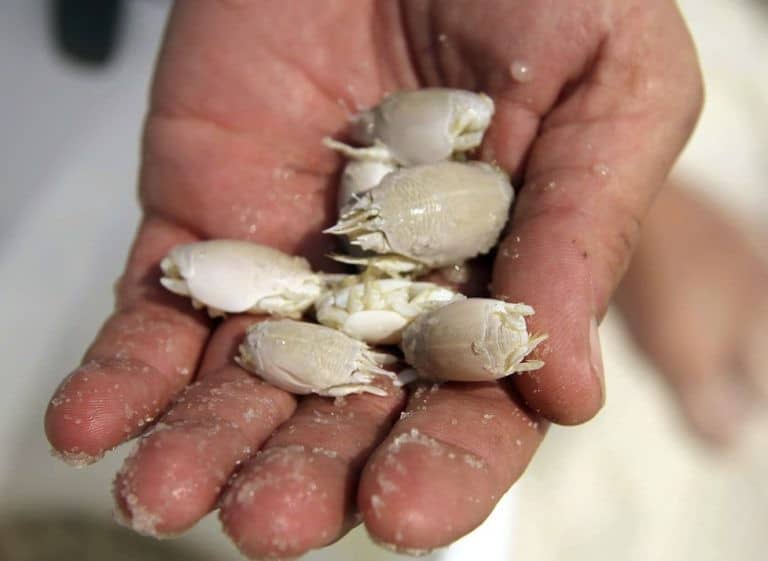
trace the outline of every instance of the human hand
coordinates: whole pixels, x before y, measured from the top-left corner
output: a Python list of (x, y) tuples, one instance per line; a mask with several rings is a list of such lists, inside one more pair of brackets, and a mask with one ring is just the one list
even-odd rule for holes
[(617, 293), (617, 301), (636, 342), (655, 364), (680, 406), (680, 411), (696, 434), (712, 445), (723, 446), (736, 444), (749, 418), (768, 398), (768, 356), (765, 351), (765, 337), (768, 330), (768, 296), (764, 293), (768, 280), (768, 265), (753, 247), (745, 233), (723, 212), (680, 184), (672, 182), (657, 198), (644, 225), (638, 248)]
[[(46, 415), (46, 430), (53, 447), (72, 461), (90, 462), (160, 418), (118, 475), (114, 491), (119, 509), (138, 531), (161, 534), (182, 532), (219, 504), (225, 532), (249, 556), (291, 556), (335, 541), (353, 525), (358, 509), (373, 539), (402, 548), (427, 549), (450, 543), (479, 524), (525, 468), (545, 432), (546, 419), (571, 425), (593, 417), (604, 401), (599, 350), (591, 350), (598, 322), (625, 267), (642, 215), (695, 122), (701, 100), (698, 70), (689, 38), (672, 1), (508, 2), (503, 1), (298, 3), (189, 0), (176, 4), (156, 76), (146, 131), (140, 190), (145, 216), (118, 288), (116, 309), (85, 356), (83, 364), (58, 388)], [(357, 394), (339, 404), (314, 396), (297, 399), (250, 376), (231, 361), (249, 317), (232, 317), (216, 326), (182, 300), (160, 289), (158, 263), (173, 245), (207, 238), (244, 238), (305, 255), (318, 267), (333, 240), (319, 232), (335, 220), (335, 193), (339, 160), (319, 140), (342, 130), (351, 112), (376, 104), (387, 91), (439, 85), (484, 91), (495, 99), (497, 111), (482, 152), (522, 181), (509, 235), (500, 246), (492, 278), (494, 295), (533, 305), (532, 331), (549, 333), (543, 369), (493, 384), (447, 384), (408, 395), (393, 387), (389, 398)]]

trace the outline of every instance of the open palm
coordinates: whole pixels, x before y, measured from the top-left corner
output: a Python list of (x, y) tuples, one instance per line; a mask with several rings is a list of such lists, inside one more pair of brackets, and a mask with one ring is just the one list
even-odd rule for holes
[[(180, 533), (218, 505), (225, 530), (246, 555), (289, 556), (333, 542), (356, 523), (358, 511), (373, 538), (403, 548), (429, 548), (450, 543), (479, 524), (526, 466), (544, 433), (546, 420), (575, 425), (598, 412), (604, 394), (596, 326), (625, 267), (642, 216), (695, 122), (701, 100), (698, 70), (688, 36), (672, 1), (566, 2), (475, 0), (448, 2), (409, 1), (261, 2), (186, 0), (175, 7), (157, 72), (147, 124), (141, 179), (141, 199), (145, 215), (117, 292), (117, 306), (78, 368), (58, 389), (46, 414), (46, 431), (55, 449), (72, 462), (88, 462), (148, 428), (116, 479), (115, 494), (120, 510), (137, 530), (159, 534)], [(352, 113), (377, 103), (388, 91), (438, 85), (484, 91), (496, 100), (497, 113), (480, 155), (505, 167), (521, 185), (509, 233), (497, 255), (493, 276), (494, 295), (535, 306), (532, 330), (549, 332), (544, 369), (516, 377), (513, 383), (452, 384), (406, 392), (393, 388), (388, 397), (356, 395), (337, 402), (314, 396), (297, 399), (252, 377), (233, 363), (235, 349), (252, 317), (232, 317), (217, 325), (159, 286), (159, 261), (175, 244), (210, 238), (244, 238), (307, 256), (315, 267), (329, 267), (323, 257), (335, 241), (319, 232), (334, 221), (339, 158), (321, 145), (323, 135), (342, 135)]]

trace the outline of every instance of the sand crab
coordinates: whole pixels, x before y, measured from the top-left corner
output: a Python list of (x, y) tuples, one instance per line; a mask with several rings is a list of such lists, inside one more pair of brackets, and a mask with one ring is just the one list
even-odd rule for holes
[(267, 382), (286, 391), (296, 394), (315, 393), (324, 396), (341, 396), (358, 393), (369, 393), (377, 395), (387, 395), (386, 390), (372, 383), (380, 376), (396, 380), (395, 374), (381, 367), (396, 362), (396, 358), (390, 355), (374, 352), (364, 343), (336, 330), (320, 325), (287, 319), (261, 321), (249, 328), (244, 343), (240, 346), (237, 361), (243, 368), (258, 375)]
[(418, 377), (441, 381), (491, 381), (514, 373), (539, 369), (544, 363), (540, 360), (525, 360), (526, 356), (548, 336), (544, 335), (530, 336), (524, 318), (535, 313), (529, 305), (509, 303), (499, 300), (480, 298), (472, 298), (452, 303), (425, 314), (415, 320), (404, 330), (401, 345), (406, 360), (414, 369)]
[(390, 274), (415, 273), (459, 263), (488, 251), (495, 245), (506, 223), (514, 193), (507, 176), (497, 168), (482, 162), (445, 162), (402, 168), (385, 175), (378, 187), (363, 194), (343, 209), (339, 222), (324, 232), (348, 237), (351, 244), (384, 256), (342, 257), (339, 261), (372, 266)]
[(207, 307), (210, 316), (241, 312), (262, 313), (290, 317), (299, 317), (320, 296), (322, 284), (320, 276), (312, 272), (308, 262), (300, 257), (290, 256), (270, 247), (239, 240), (212, 240), (178, 245), (160, 262), (163, 276), (160, 281), (165, 288), (177, 294), (190, 297), (195, 308)]
[(340, 210), (354, 198), (378, 186), (384, 176), (397, 169), (397, 166), (390, 163), (366, 160), (351, 160), (346, 164), (342, 173), (339, 189), (338, 198), (338, 208)]
[(317, 319), (319, 323), (339, 330), (355, 338), (371, 344), (397, 344), (400, 340), (402, 331), (408, 323), (421, 314), (465, 297), (449, 289), (429, 282), (416, 282), (405, 279), (373, 279), (364, 275), (362, 278), (356, 277), (338, 287), (324, 293), (315, 304)]
[(494, 111), (494, 104), (491, 98), (484, 94), (455, 89), (439, 88), (428, 88), (418, 90), (397, 92), (388, 96), (377, 106), (357, 116), (353, 133), (354, 140), (367, 146), (360, 148), (355, 148), (332, 139), (325, 139), (325, 145), (354, 160), (371, 160), (396, 163), (403, 166), (438, 162), (466, 152), (480, 145)]

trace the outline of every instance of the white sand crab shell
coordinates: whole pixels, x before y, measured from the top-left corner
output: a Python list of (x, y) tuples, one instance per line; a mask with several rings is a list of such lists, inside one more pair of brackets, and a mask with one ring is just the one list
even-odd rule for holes
[(248, 371), (258, 375), (267, 382), (286, 391), (301, 395), (315, 393), (324, 396), (341, 396), (357, 393), (369, 393), (377, 395), (387, 395), (387, 390), (372, 384), (377, 377), (384, 376), (395, 380), (395, 374), (382, 368), (383, 365), (396, 362), (395, 357), (373, 351), (364, 343), (336, 330), (320, 325), (287, 319), (263, 321), (250, 327), (244, 342), (240, 347), (237, 362)]
[(397, 169), (397, 166), (384, 162), (364, 160), (351, 160), (346, 163), (341, 177), (338, 195), (338, 207), (340, 211), (354, 196), (362, 194), (378, 186), (383, 177), (389, 173)]
[(353, 284), (339, 287), (324, 293), (315, 304), (317, 319), (319, 323), (339, 330), (355, 338), (371, 344), (397, 344), (400, 340), (403, 329), (415, 318), (421, 314), (466, 297), (451, 290), (429, 282), (416, 282), (405, 279), (370, 279), (362, 278)]
[(160, 281), (165, 288), (177, 294), (190, 297), (195, 308), (207, 307), (211, 316), (242, 312), (261, 313), (290, 317), (299, 317), (321, 294), (321, 278), (311, 271), (309, 264), (304, 258), (287, 255), (273, 248), (241, 240), (211, 240), (179, 245), (173, 248), (161, 263), (163, 276)]
[(525, 360), (526, 356), (540, 343), (546, 339), (547, 335), (533, 336), (528, 334), (525, 317), (533, 314), (534, 310), (529, 305), (509, 303), (495, 299), (472, 298), (452, 303), (416, 318), (404, 331), (401, 346), (406, 360), (415, 370), (418, 377), (441, 381), (461, 381), (466, 382), (494, 380), (514, 373), (537, 369), (545, 364), (540, 360)]
[[(465, 163), (447, 161), (400, 169), (385, 175), (379, 186), (365, 193), (344, 208), (338, 223), (325, 232), (348, 237), (351, 244), (384, 256), (393, 265), (402, 262), (401, 272), (411, 272), (457, 264), (490, 250), (496, 243), (507, 221), (514, 193), (507, 176), (497, 168), (482, 162)], [(358, 258), (340, 257), (340, 261), (377, 266), (377, 256)]]
[(331, 139), (325, 139), (326, 145), (352, 159), (396, 162), (401, 165), (413, 165), (437, 162), (468, 151), (480, 145), (494, 112), (494, 102), (487, 95), (464, 90), (443, 88), (427, 88), (418, 90), (396, 92), (388, 96), (377, 106), (358, 115), (353, 135), (355, 140), (368, 147), (355, 148)]

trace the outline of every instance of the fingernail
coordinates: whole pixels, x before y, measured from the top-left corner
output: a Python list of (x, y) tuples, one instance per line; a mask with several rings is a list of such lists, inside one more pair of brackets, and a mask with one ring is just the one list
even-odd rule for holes
[(597, 379), (600, 385), (602, 400), (604, 404), (605, 398), (605, 390), (604, 371), (598, 324), (596, 318), (593, 317), (590, 321), (589, 332), (590, 360), (591, 369), (594, 375)]

